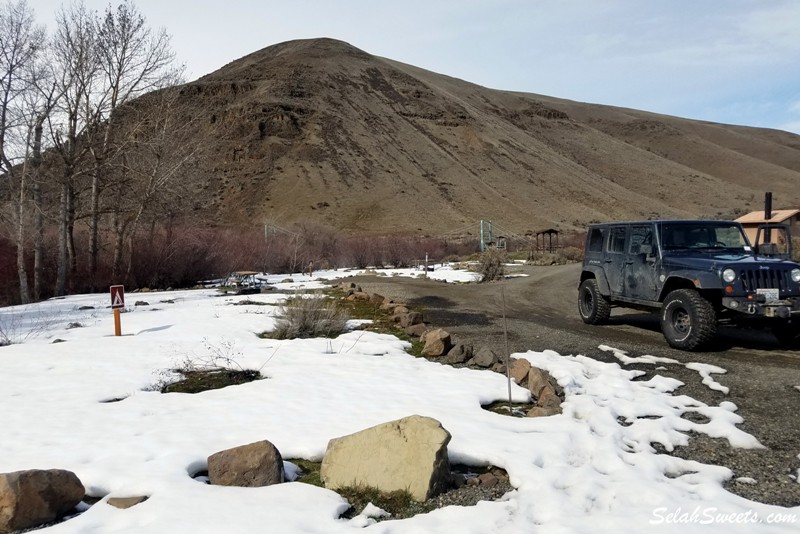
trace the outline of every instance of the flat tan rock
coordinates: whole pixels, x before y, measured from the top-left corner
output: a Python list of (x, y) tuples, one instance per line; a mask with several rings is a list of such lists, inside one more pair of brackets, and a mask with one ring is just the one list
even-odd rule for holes
[(406, 490), (418, 501), (423, 501), (446, 490), (450, 486), (451, 478), (447, 450), (451, 435), (442, 427), (440, 422), (432, 418), (415, 415), (372, 427), (353, 434), (330, 440), (321, 467), (320, 475), (325, 487), (332, 489), (358, 485), (373, 487), (383, 492)]

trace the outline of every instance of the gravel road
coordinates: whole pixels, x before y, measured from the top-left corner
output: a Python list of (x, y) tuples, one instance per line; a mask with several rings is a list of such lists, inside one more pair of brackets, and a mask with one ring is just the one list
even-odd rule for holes
[[(726, 440), (692, 435), (688, 446), (679, 448), (670, 454), (730, 468), (735, 474), (727, 486), (728, 490), (752, 500), (783, 506), (800, 506), (800, 483), (795, 479), (800, 472), (800, 426), (797, 422), (800, 403), (800, 351), (781, 350), (770, 333), (722, 327), (718, 342), (711, 352), (688, 353), (671, 349), (661, 335), (658, 319), (654, 315), (614, 309), (609, 326), (591, 326), (583, 323), (577, 313), (577, 285), (580, 264), (563, 266), (518, 266), (512, 270), (528, 276), (510, 278), (500, 283), (476, 284), (450, 284), (423, 279), (369, 276), (358, 277), (353, 280), (365, 290), (406, 302), (424, 314), (425, 320), (476, 346), (487, 345), (500, 355), (504, 353), (502, 309), (504, 300), (510, 352), (554, 350), (562, 354), (582, 354), (599, 360), (618, 362), (611, 354), (597, 349), (601, 343), (625, 351), (632, 357), (647, 354), (672, 358), (682, 363), (701, 362), (725, 368), (728, 373), (713, 377), (731, 391), (726, 395), (702, 385), (700, 374), (677, 364), (665, 364), (666, 370), (656, 371), (653, 365), (630, 365), (626, 368), (644, 370), (649, 377), (656, 373), (676, 378), (685, 384), (675, 394), (685, 394), (712, 406), (726, 400), (735, 403), (744, 421), (739, 427), (756, 437), (767, 450), (732, 449)], [(741, 477), (755, 479), (755, 484), (735, 481)]]

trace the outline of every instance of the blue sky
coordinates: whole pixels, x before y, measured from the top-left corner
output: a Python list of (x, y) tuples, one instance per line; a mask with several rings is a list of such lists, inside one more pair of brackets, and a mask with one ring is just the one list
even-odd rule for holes
[[(152, 26), (165, 27), (173, 38), (173, 46), (180, 60), (185, 63), (192, 80), (244, 55), (279, 42), (298, 38), (329, 37), (344, 40), (365, 51), (494, 88), (536, 93), (588, 102), (615, 105), (710, 121), (775, 128), (800, 133), (800, 1), (792, 0), (408, 0), (388, 2), (361, 0), (226, 0), (137, 0), (136, 4)], [(59, 0), (32, 0), (38, 19), (51, 27), (55, 10), (63, 3)], [(88, 7), (103, 10), (108, 0), (85, 0)]]

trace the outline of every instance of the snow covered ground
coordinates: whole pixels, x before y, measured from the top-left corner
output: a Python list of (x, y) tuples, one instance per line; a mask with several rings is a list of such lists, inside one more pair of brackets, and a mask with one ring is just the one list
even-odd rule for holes
[[(17, 343), (0, 349), (0, 473), (41, 467), (74, 470), (92, 496), (107, 496), (80, 516), (49, 528), (44, 532), (129, 533), (351, 532), (360, 529), (383, 533), (457, 532), (461, 533), (604, 532), (798, 532), (800, 508), (787, 509), (751, 502), (724, 490), (721, 484), (733, 476), (728, 469), (657, 454), (651, 443), (659, 443), (668, 450), (686, 442), (690, 431), (726, 438), (736, 447), (761, 447), (759, 441), (734, 426), (741, 421), (732, 402), (710, 406), (678, 393), (679, 380), (657, 376), (647, 381), (633, 381), (641, 373), (581, 356), (562, 356), (550, 351), (514, 354), (550, 371), (565, 391), (564, 414), (546, 418), (513, 418), (484, 411), (480, 405), (505, 398), (508, 390), (503, 376), (489, 371), (457, 369), (406, 355), (407, 344), (389, 335), (354, 330), (333, 340), (264, 340), (254, 334), (272, 328), (277, 307), (286, 295), (219, 296), (215, 289), (127, 295), (128, 313), (122, 314), (123, 337), (114, 337), (108, 295), (80, 295), (29, 306), (0, 309), (0, 325)], [(214, 452), (268, 438), (286, 458), (321, 459), (329, 439), (413, 414), (435, 417), (453, 436), (448, 451), (452, 462), (480, 465), (490, 463), (506, 469), (515, 488), (504, 500), (471, 507), (448, 507), (401, 521), (387, 521), (363, 527), (371, 521), (336, 519), (348, 506), (337, 493), (297, 482), (256, 489), (208, 486), (191, 478)], [(260, 369), (266, 380), (197, 394), (163, 394), (147, 390), (181, 360), (226, 357), (246, 368)], [(104, 504), (107, 497), (149, 495), (149, 500), (125, 511)], [(318, 272), (312, 277), (293, 276), (294, 283), (313, 286), (333, 273)], [(694, 410), (710, 419), (701, 425), (680, 416)], [(515, 401), (528, 400), (527, 390), (513, 386)], [(233, 305), (244, 298), (265, 305)]]

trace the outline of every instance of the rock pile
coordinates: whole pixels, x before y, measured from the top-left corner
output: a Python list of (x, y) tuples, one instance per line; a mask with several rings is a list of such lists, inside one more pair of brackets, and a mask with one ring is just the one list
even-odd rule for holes
[[(358, 301), (371, 302), (390, 314), (393, 322), (398, 324), (408, 335), (418, 339), (423, 343), (422, 356), (440, 363), (448, 365), (487, 369), (503, 374), (508, 371), (497, 354), (487, 347), (474, 348), (471, 344), (460, 342), (444, 329), (432, 327), (425, 322), (421, 313), (412, 310), (405, 304), (396, 302), (379, 294), (366, 292), (354, 283), (343, 282), (334, 287), (345, 292), (345, 298), (350, 301)], [(518, 385), (528, 388), (536, 404), (528, 413), (529, 417), (549, 416), (561, 413), (561, 404), (563, 397), (563, 392), (554, 379), (548, 372), (531, 366), (526, 359), (514, 359), (508, 372)]]

